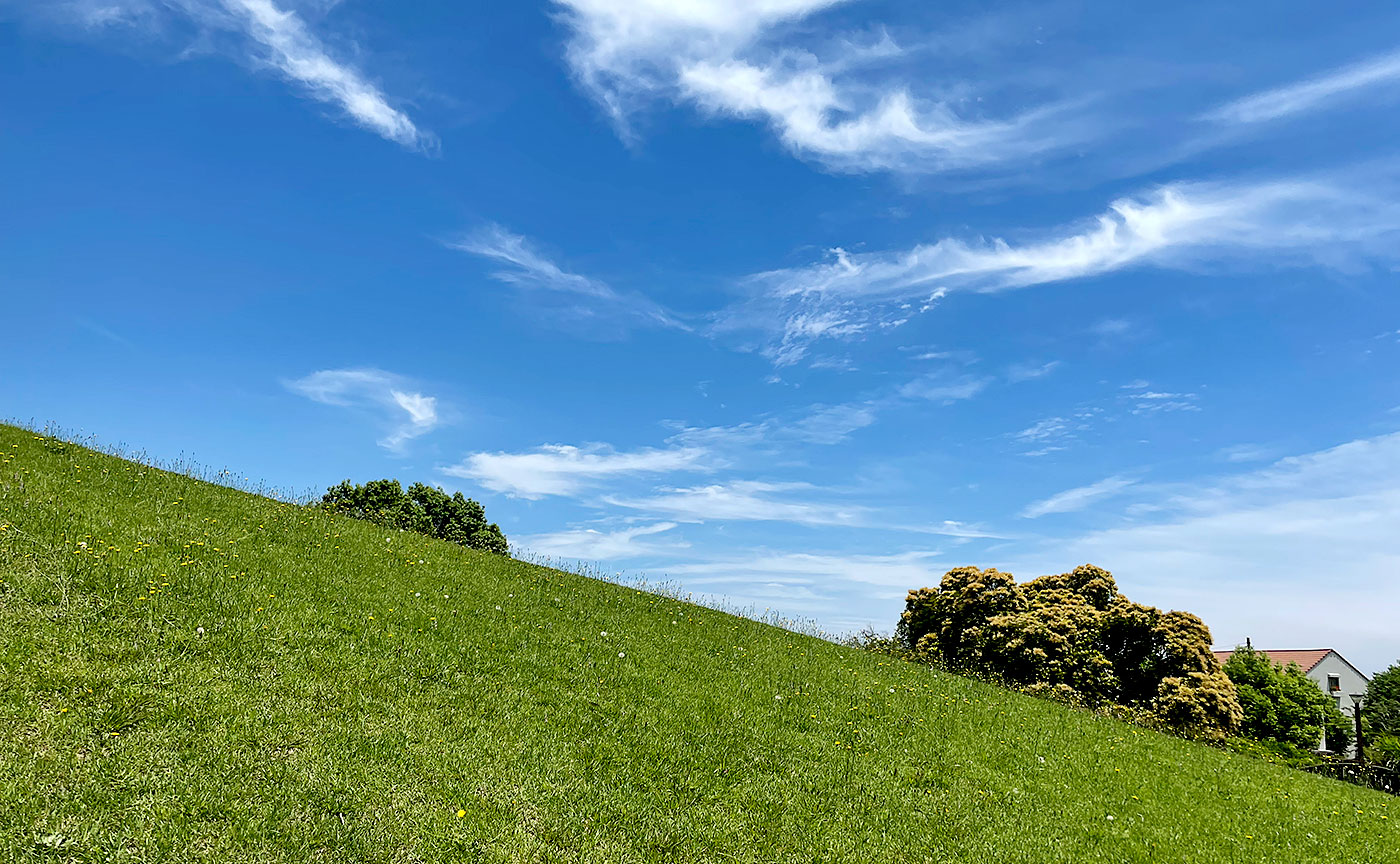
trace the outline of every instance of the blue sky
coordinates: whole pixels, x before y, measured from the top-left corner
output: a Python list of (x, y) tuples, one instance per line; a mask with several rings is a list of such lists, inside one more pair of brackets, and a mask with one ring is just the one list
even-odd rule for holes
[(1370, 672), (1400, 658), (1400, 293), (1398, 12), (1379, 3), (1338, 16), (1313, 4), (895, 3), (806, 0), (581, 0), (507, 5), (310, 0), (0, 0), (0, 281), (3, 414), (305, 490), (383, 476), (430, 482), (477, 497), (522, 551), (639, 574), (842, 630), (893, 627), (905, 593), (964, 563), (1003, 568), (1024, 579), (1091, 561), (1112, 570), (1133, 599), (1201, 614), (1222, 646), (1335, 647)]

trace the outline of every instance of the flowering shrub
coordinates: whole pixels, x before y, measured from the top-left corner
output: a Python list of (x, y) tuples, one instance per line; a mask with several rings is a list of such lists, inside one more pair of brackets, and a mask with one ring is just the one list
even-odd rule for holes
[(1132, 602), (1118, 592), (1111, 572), (1088, 564), (1064, 574), (1045, 576), (1019, 585), (1011, 575), (994, 569), (957, 568), (946, 573), (938, 588), (910, 590), (894, 639), (907, 652), (936, 660), (947, 668), (996, 678), (1011, 685), (1090, 706), (1109, 703), (1150, 711), (1164, 724), (1189, 734), (1210, 738), (1221, 738), (1237, 729), (1242, 715), (1233, 687), (1212, 654), (1210, 631), (1198, 617), (1182, 612), (1167, 612)]

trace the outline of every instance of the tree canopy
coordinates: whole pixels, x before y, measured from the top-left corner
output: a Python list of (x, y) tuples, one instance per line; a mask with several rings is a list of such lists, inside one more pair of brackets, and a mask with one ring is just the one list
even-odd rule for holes
[(1086, 564), (1067, 573), (1045, 576), (1018, 585), (1011, 573), (965, 566), (948, 571), (938, 587), (910, 590), (895, 638), (908, 650), (953, 669), (989, 674), (1013, 684), (1057, 688), (1090, 703), (1109, 702), (1145, 708), (1170, 725), (1214, 738), (1235, 732), (1242, 715), (1233, 688), (1211, 652), (1210, 631), (1198, 617), (1184, 612), (1167, 612), (1132, 602), (1118, 591), (1111, 572)]
[(415, 482), (405, 493), (398, 480), (382, 479), (356, 486), (347, 480), (329, 489), (322, 498), (322, 507), (387, 527), (413, 531), (475, 549), (508, 555), (508, 541), (496, 524), (487, 522), (482, 505), (458, 492), (450, 496), (443, 490)]
[(1295, 664), (1282, 665), (1274, 663), (1266, 654), (1246, 646), (1237, 648), (1222, 668), (1235, 686), (1243, 712), (1242, 733), (1255, 740), (1274, 741), (1306, 750), (1316, 749), (1326, 732), (1327, 749), (1340, 752), (1350, 744), (1350, 724), (1334, 702)]
[(1400, 660), (1385, 670), (1375, 675), (1368, 686), (1364, 707), (1365, 726), (1367, 735), (1368, 752), (1378, 761), (1400, 763)]

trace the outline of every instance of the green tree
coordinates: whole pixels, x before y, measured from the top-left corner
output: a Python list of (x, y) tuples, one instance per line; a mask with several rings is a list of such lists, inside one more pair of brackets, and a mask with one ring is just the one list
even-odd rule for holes
[(449, 497), (443, 490), (416, 482), (405, 492), (398, 480), (384, 479), (356, 485), (347, 480), (328, 489), (322, 500), (322, 506), (340, 513), (387, 527), (417, 532), (471, 548), (506, 555), (509, 549), (508, 541), (497, 525), (486, 521), (484, 509), (478, 502), (465, 498), (459, 491)]
[(1363, 712), (1369, 729), (1376, 735), (1387, 735), (1400, 737), (1400, 660), (1385, 670), (1375, 675), (1371, 680), (1367, 689)]
[(1327, 732), (1327, 747), (1334, 750), (1344, 749), (1350, 742), (1345, 718), (1336, 706), (1296, 664), (1280, 665), (1271, 661), (1267, 655), (1248, 647), (1237, 647), (1224, 666), (1225, 673), (1235, 685), (1243, 712), (1242, 735), (1258, 740), (1280, 742), (1304, 749), (1316, 749)]
[(1385, 670), (1375, 675), (1368, 685), (1363, 712), (1363, 728), (1366, 738), (1367, 757), (1377, 762), (1400, 765), (1400, 660)]

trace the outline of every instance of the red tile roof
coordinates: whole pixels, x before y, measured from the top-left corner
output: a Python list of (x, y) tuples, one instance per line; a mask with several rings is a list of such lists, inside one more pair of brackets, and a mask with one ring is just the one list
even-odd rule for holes
[[(1328, 654), (1333, 653), (1333, 649), (1300, 649), (1266, 650), (1255, 649), (1260, 653), (1267, 655), (1274, 663), (1285, 666), (1289, 663), (1295, 663), (1305, 672), (1309, 671), (1324, 659)], [(1213, 652), (1221, 664), (1226, 663), (1233, 651), (1217, 651)]]

